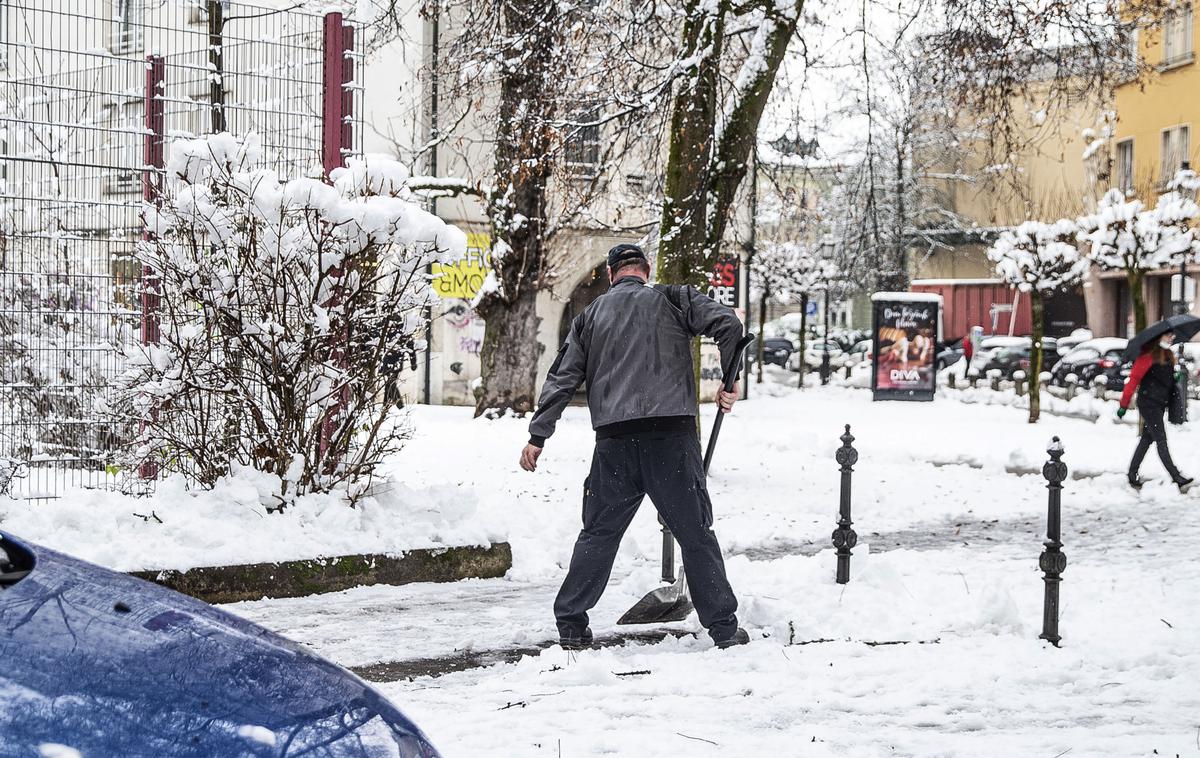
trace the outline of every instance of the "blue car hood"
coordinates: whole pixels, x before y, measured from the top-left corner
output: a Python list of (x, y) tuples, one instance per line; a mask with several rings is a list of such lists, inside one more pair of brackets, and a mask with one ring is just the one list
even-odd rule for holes
[(0, 547), (34, 557), (34, 568), (27, 577), (0, 591), (0, 756), (38, 755), (41, 746), (51, 742), (76, 749), (86, 758), (156, 756), (437, 756), (437, 752), (412, 722), (367, 684), (345, 670), (266, 629), (177, 592), (0, 534)]

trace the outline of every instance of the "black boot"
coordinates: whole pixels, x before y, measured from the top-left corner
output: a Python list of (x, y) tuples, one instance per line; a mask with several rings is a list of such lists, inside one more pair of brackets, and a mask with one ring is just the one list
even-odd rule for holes
[(750, 640), (747, 632), (743, 629), (738, 627), (733, 635), (726, 639), (715, 641), (716, 648), (725, 649), (736, 646), (748, 644)]
[(565, 634), (560, 633), (560, 646), (565, 650), (581, 650), (591, 647), (593, 640), (593, 634), (590, 627), (585, 627), (580, 631), (575, 631)]
[(1134, 490), (1139, 491), (1142, 489), (1144, 482), (1136, 472), (1130, 472), (1128, 475), (1128, 483)]
[(1182, 493), (1186, 493), (1190, 488), (1194, 480), (1190, 478), (1179, 475), (1174, 478), (1174, 482)]

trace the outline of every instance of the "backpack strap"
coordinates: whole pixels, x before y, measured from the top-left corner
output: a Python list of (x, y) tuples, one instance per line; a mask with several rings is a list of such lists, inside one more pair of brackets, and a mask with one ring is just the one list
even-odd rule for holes
[(653, 289), (667, 297), (668, 300), (679, 313), (683, 313), (682, 299), (683, 295), (683, 289), (682, 285), (665, 284), (654, 284)]

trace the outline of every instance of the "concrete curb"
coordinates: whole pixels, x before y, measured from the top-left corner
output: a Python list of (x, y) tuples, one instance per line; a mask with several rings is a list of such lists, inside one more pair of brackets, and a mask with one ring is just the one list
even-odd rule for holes
[(486, 548), (475, 546), (412, 550), (400, 555), (367, 554), (269, 563), (195, 568), (184, 571), (170, 570), (129, 572), (134, 576), (211, 603), (225, 603), (273, 598), (299, 597), (343, 590), (358, 586), (381, 584), (397, 585), (418, 582), (451, 582), (469, 578), (501, 578), (512, 565), (511, 546), (505, 541)]

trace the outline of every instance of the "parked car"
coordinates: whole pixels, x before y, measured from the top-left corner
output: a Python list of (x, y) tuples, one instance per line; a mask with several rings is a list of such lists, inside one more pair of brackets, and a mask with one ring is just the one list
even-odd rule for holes
[(984, 368), (995, 352), (1004, 347), (1019, 347), (1029, 344), (1029, 338), (1021, 337), (1002, 335), (990, 335), (982, 337), (978, 350), (973, 354), (968, 370), (975, 370), (983, 374)]
[(297, 644), (242, 618), (149, 582), (103, 568), (0, 532), (0, 689), (7, 700), (0, 712), (3, 755), (48, 755), (45, 745), (62, 745), (83, 756), (233, 756), (272, 755), (433, 757), (437, 752), (420, 730), (380, 693), (354, 675)]
[(873, 339), (861, 339), (852, 346), (845, 356), (844, 363), (851, 365), (855, 365), (872, 360)]
[(987, 361), (982, 368), (982, 374), (986, 377), (992, 370), (999, 370), (1003, 378), (1011, 380), (1017, 370), (1028, 372), (1031, 364), (1032, 342), (1022, 345), (1016, 345), (997, 348), (991, 352)]
[[(793, 351), (793, 344), (791, 340), (783, 337), (764, 337), (763, 342), (763, 362), (767, 365), (774, 364), (785, 368), (788, 360)], [(747, 349), (746, 362), (748, 366), (757, 361), (758, 351), (757, 337), (755, 341)]]
[(1056, 350), (1059, 356), (1063, 356), (1084, 342), (1093, 339), (1093, 334), (1089, 329), (1081, 328), (1073, 331), (1070, 335), (1058, 339)]
[[(805, 363), (809, 370), (815, 370), (821, 367), (825, 350), (828, 349), (831, 367), (836, 368), (843, 366), (846, 360), (845, 353), (837, 343), (831, 340), (827, 341), (817, 339), (806, 341), (804, 356)], [(799, 351), (792, 353), (788, 360), (787, 369), (794, 371), (799, 371)]]
[[(1010, 380), (1014, 378), (1015, 371), (1024, 371), (1028, 377), (1032, 364), (1032, 340), (1027, 340), (1025, 344), (1002, 347), (993, 350), (983, 369), (984, 377), (992, 370), (999, 369), (1003, 378)], [(1056, 344), (1053, 338), (1043, 338), (1043, 371), (1057, 362)]]
[(940, 370), (955, 364), (963, 358), (963, 337), (942, 346), (935, 359), (936, 369)]
[[(1033, 339), (1029, 337), (1018, 337), (1020, 342), (1004, 342), (1001, 346), (989, 350), (988, 359), (980, 370), (980, 375), (986, 376), (993, 369), (1000, 369), (1003, 379), (1012, 379), (1015, 372), (1022, 371), (1028, 374), (1033, 363)], [(1058, 359), (1058, 341), (1053, 337), (1042, 337), (1042, 372), (1054, 365)]]
[(1051, 371), (1051, 383), (1057, 386), (1066, 386), (1066, 377), (1070, 374), (1075, 374), (1079, 382), (1085, 385), (1090, 385), (1096, 376), (1102, 375), (1107, 378), (1107, 389), (1118, 390), (1122, 389), (1132, 363), (1123, 361), (1122, 355), (1127, 344), (1127, 339), (1113, 337), (1095, 339), (1083, 342), (1061, 358)]

